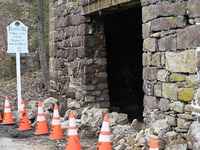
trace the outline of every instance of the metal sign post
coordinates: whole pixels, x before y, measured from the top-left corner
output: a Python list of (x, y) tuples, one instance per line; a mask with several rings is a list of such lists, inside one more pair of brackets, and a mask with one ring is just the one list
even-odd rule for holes
[(21, 74), (20, 59), (20, 49), (17, 49), (16, 56), (16, 64), (17, 78), (17, 89), (18, 103), (18, 110), (21, 110), (21, 98), (22, 100), (21, 95)]
[(21, 75), (20, 58), (20, 53), (28, 53), (28, 27), (23, 24), (22, 22), (18, 21), (14, 21), (8, 26), (7, 27), (7, 34), (8, 48), (7, 53), (16, 53), (16, 62), (17, 80), (17, 86), (18, 104), (18, 110), (22, 109), (21, 108), (21, 98), (22, 100), (21, 91)]

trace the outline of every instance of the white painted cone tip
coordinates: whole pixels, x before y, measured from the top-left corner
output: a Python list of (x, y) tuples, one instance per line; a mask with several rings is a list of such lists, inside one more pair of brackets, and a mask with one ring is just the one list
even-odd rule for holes
[(59, 111), (56, 109), (54, 109), (54, 112), (53, 117), (61, 117), (59, 115)]
[(44, 114), (43, 108), (42, 107), (38, 107), (38, 114)]
[(103, 122), (103, 124), (101, 130), (102, 131), (109, 132), (110, 131), (109, 127), (109, 123), (107, 122)]
[(5, 100), (5, 106), (11, 106), (9, 104), (9, 100)]

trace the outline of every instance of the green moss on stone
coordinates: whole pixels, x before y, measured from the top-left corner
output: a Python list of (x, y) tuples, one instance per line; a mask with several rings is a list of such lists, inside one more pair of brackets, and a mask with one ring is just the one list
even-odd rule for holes
[(180, 82), (185, 81), (185, 77), (183, 75), (179, 74), (172, 74), (170, 77), (170, 81), (173, 82)]
[(178, 89), (178, 100), (182, 101), (189, 102), (193, 99), (195, 91), (193, 88), (182, 88)]

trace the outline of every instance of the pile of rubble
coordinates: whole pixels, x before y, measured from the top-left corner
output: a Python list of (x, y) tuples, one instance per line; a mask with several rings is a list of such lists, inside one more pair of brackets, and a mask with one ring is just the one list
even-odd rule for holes
[[(111, 139), (114, 150), (144, 150), (149, 149), (149, 145), (152, 137), (157, 137), (159, 142), (159, 149), (171, 150), (175, 150), (200, 149), (200, 138), (198, 134), (200, 133), (200, 123), (195, 122), (191, 124), (189, 132), (184, 134), (173, 131), (172, 132), (169, 124), (169, 120), (163, 119), (152, 122), (150, 126), (146, 128), (145, 124), (139, 122), (135, 119), (130, 123), (128, 122), (128, 118), (127, 114), (120, 113), (114, 112), (109, 113), (109, 112), (108, 109), (92, 108), (81, 108), (79, 102), (71, 102), (66, 106), (63, 104), (59, 104), (61, 117), (61, 124), (64, 136), (66, 135), (68, 128), (68, 120), (70, 111), (73, 111), (75, 115), (80, 138), (94, 139), (98, 139), (98, 137), (102, 123), (104, 114), (108, 113), (109, 115), (109, 123), (111, 131)], [(50, 97), (43, 101), (43, 108), (45, 112), (46, 119), (50, 129), (52, 119), (53, 107), (55, 103), (59, 103), (58, 100)], [(29, 113), (29, 118), (32, 122), (32, 126), (35, 126), (36, 122), (37, 110), (37, 101), (30, 101), (27, 106)], [(95, 145), (91, 145), (90, 149), (95, 147)], [(20, 116), (15, 113), (15, 116)]]

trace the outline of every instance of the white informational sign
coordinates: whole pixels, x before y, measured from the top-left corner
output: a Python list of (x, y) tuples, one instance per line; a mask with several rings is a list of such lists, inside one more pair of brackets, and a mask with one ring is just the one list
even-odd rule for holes
[(13, 22), (8, 26), (7, 27), (7, 42), (8, 46), (7, 53), (16, 53), (18, 51), (21, 53), (29, 53), (28, 48), (28, 27), (23, 24), (23, 23), (19, 21), (15, 21)]
[(8, 26), (7, 27), (7, 44), (8, 46), (7, 53), (16, 53), (16, 62), (17, 80), (17, 87), (18, 105), (18, 110), (21, 110), (21, 98), (22, 100), (21, 93), (21, 76), (20, 59), (20, 53), (28, 53), (28, 27), (23, 24), (22, 22), (18, 21), (14, 21)]

